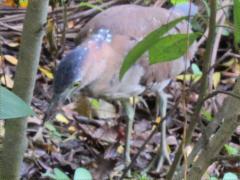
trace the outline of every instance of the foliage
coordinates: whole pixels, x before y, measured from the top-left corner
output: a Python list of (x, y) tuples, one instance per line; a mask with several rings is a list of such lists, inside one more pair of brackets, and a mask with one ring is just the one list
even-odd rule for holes
[(169, 35), (160, 39), (159, 40), (158, 42), (149, 49), (149, 54), (150, 64), (160, 63), (161, 62), (174, 60), (180, 57), (185, 53), (186, 53), (189, 46), (190, 45), (192, 44), (199, 35), (198, 33), (194, 33), (190, 34), (183, 34)]
[(82, 7), (87, 7), (92, 9), (96, 9), (100, 11), (103, 11), (103, 9), (98, 6), (88, 2), (81, 2), (79, 6)]
[(1, 5), (13, 7), (17, 6), (22, 8), (26, 8), (28, 5), (28, 0), (3, 0), (3, 3), (0, 4)]
[(233, 12), (234, 14), (234, 44), (236, 49), (240, 48), (239, 47), (238, 45), (240, 42), (240, 10), (239, 12), (240, 8), (240, 0), (234, 0)]
[[(58, 168), (54, 168), (53, 171), (53, 173), (47, 172), (41, 176), (46, 177), (48, 177), (55, 180), (68, 180), (72, 179), (61, 170)], [(93, 179), (91, 174), (87, 169), (83, 168), (77, 168), (74, 173), (74, 175), (73, 180), (91, 180)]]
[(88, 180), (92, 180), (93, 179), (91, 174), (87, 169), (83, 168), (77, 168), (75, 171), (74, 176), (74, 180), (86, 180), (84, 179)]
[(190, 1), (188, 0), (170, 0), (170, 2), (174, 5), (180, 4), (187, 3)]
[(152, 32), (148, 35), (134, 47), (130, 50), (124, 60), (120, 70), (120, 78), (121, 80), (123, 76), (132, 65), (137, 62), (137, 61), (143, 54), (157, 43), (163, 35), (176, 26), (176, 24), (177, 24), (186, 18), (187, 17), (182, 17), (180, 18), (179, 18), (170, 22), (169, 23), (164, 25)]
[(64, 172), (57, 168), (54, 168), (53, 173), (48, 172), (44, 174), (43, 173), (43, 177), (48, 177), (55, 180), (70, 180), (70, 179)]
[(228, 155), (237, 155), (238, 153), (238, 149), (227, 144), (225, 144), (224, 147), (227, 152)]
[(233, 173), (229, 172), (227, 173), (225, 173), (223, 179), (224, 180), (238, 180), (239, 179), (237, 175)]
[(0, 106), (0, 119), (11, 119), (15, 118), (26, 117), (34, 114), (30, 107), (21, 99), (13, 93), (5, 88), (1, 86), (0, 87), (0, 97), (1, 101)]

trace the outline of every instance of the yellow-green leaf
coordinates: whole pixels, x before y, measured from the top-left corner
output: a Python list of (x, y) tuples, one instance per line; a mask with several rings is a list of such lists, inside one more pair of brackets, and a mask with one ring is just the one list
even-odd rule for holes
[(215, 72), (213, 75), (213, 80), (212, 78), (213, 82), (213, 87), (216, 89), (220, 82), (221, 78), (221, 73), (219, 72)]
[(45, 75), (48, 79), (52, 80), (54, 77), (53, 73), (49, 70), (43, 67), (39, 67), (38, 69), (39, 69), (41, 73)]

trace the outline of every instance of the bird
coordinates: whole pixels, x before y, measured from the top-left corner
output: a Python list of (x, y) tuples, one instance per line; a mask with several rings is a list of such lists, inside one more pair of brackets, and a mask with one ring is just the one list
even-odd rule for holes
[[(197, 46), (193, 43), (189, 48), (188, 53), (181, 57), (173, 61), (150, 65), (148, 59), (148, 54), (146, 53), (127, 71), (120, 81), (119, 72), (124, 59), (128, 53), (132, 48), (152, 31), (169, 22), (181, 16), (181, 14), (168, 9), (157, 7), (147, 7), (136, 5), (118, 5), (109, 8), (98, 14), (88, 21), (80, 31), (77, 38), (80, 42), (78, 46), (67, 53), (60, 62), (56, 70), (53, 85), (53, 89), (54, 93), (52, 107), (56, 107), (56, 103), (66, 98), (68, 90), (74, 89), (76, 91), (87, 96), (109, 100), (120, 101), (128, 113), (128, 126), (126, 134), (125, 161), (126, 167), (131, 162), (130, 153), (130, 140), (133, 121), (134, 117), (134, 113), (128, 101), (129, 98), (143, 94), (147, 91), (151, 91), (156, 93), (157, 99), (167, 100), (167, 96), (164, 89), (169, 83), (173, 79), (179, 74), (183, 72), (189, 65), (197, 50)], [(167, 34), (171, 34), (186, 33), (190, 32), (188, 22), (184, 20), (178, 24), (175, 28), (171, 29)], [(164, 103), (165, 110), (161, 112), (162, 116), (166, 116), (166, 103)], [(163, 122), (162, 134), (166, 133), (166, 126)], [(165, 148), (163, 151), (169, 162), (169, 158)]]

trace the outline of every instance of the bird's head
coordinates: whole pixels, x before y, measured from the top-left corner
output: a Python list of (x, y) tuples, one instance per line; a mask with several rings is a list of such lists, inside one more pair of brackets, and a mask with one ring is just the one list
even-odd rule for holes
[(67, 53), (60, 62), (55, 72), (53, 87), (53, 97), (48, 109), (44, 117), (44, 121), (52, 117), (55, 112), (56, 108), (60, 102), (66, 98), (71, 92), (81, 89), (90, 84), (98, 78), (99, 78), (104, 71), (105, 70), (107, 61), (106, 61), (113, 52), (111, 46), (112, 40), (112, 36), (111, 31), (107, 29), (101, 28), (96, 31), (90, 35), (78, 46), (74, 49)]
[(68, 88), (72, 88), (77, 83), (78, 88), (82, 88), (98, 78), (105, 68), (106, 60), (110, 50), (110, 46), (108, 45), (112, 42), (112, 37), (111, 32), (107, 29), (102, 29), (98, 30), (87, 38), (81, 45), (72, 50), (67, 54), (65, 56), (61, 61), (57, 68), (55, 75), (54, 82), (54, 94), (57, 95), (64, 93)]

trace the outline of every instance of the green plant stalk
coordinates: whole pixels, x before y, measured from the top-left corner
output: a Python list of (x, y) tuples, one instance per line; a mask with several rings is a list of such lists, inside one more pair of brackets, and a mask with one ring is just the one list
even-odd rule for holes
[(240, 0), (234, 0), (233, 12), (234, 22), (234, 48), (237, 50), (239, 50), (239, 46), (238, 45), (240, 42), (240, 14), (239, 10), (240, 6)]
[(202, 100), (205, 98), (206, 94), (207, 96), (209, 79), (208, 74), (211, 63), (211, 57), (215, 39), (216, 21), (216, 4), (217, 4), (216, 0), (210, 0), (210, 5), (211, 11), (209, 23), (209, 31), (207, 43), (206, 47), (206, 51), (204, 57), (205, 62), (203, 65), (203, 74), (200, 87), (201, 87), (198, 101), (196, 105), (196, 107), (187, 130), (184, 139), (180, 145), (174, 159), (172, 166), (171, 166), (167, 175), (167, 179), (172, 179), (172, 178), (177, 167), (181, 159), (183, 151), (184, 146), (188, 144), (189, 144), (190, 141), (193, 133), (196, 126), (199, 121), (199, 117), (201, 112), (202, 104)]
[[(40, 56), (42, 40), (43, 36), (44, 25), (46, 22), (48, 6), (49, 0), (31, 0), (27, 9), (26, 16), (24, 21), (24, 25), (19, 56), (19, 61), (16, 72), (15, 81), (13, 92), (21, 98), (28, 104), (30, 104), (32, 99), (38, 65)], [(23, 158), (24, 152), (27, 146), (26, 130), (27, 126), (27, 118), (19, 118), (11, 120), (5, 122), (5, 137), (3, 141), (3, 148), (1, 153), (0, 170), (0, 179), (7, 180), (15, 180), (20, 179), (20, 170)]]

